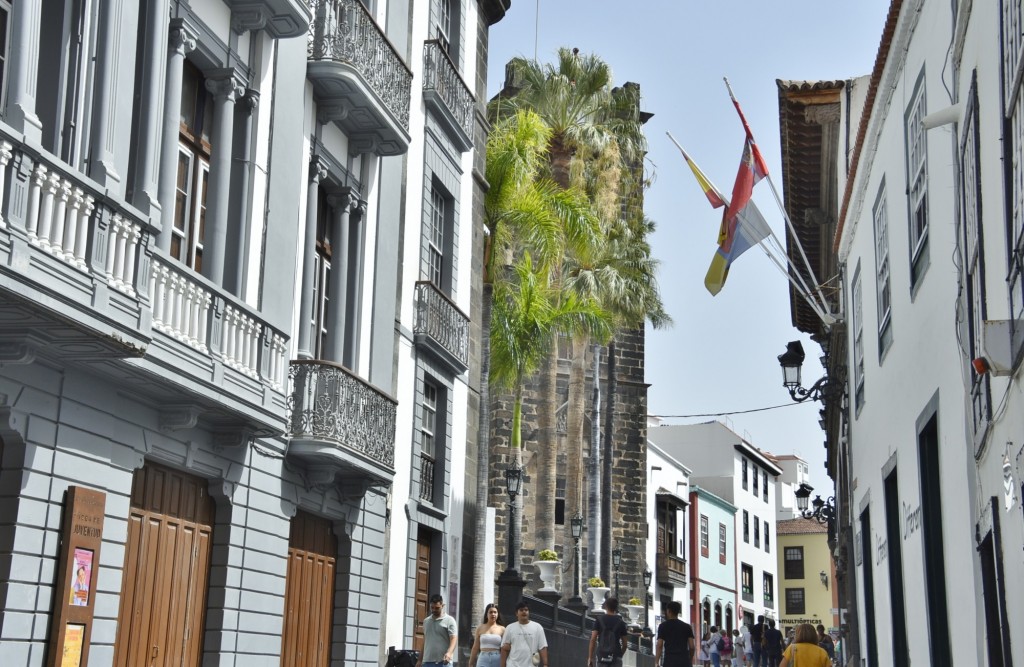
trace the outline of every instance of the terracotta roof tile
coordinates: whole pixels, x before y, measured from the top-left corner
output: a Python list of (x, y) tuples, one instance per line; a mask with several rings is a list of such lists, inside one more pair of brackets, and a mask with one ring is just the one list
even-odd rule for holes
[(777, 535), (814, 534), (823, 533), (827, 533), (827, 526), (819, 523), (813, 519), (801, 518), (777, 521), (776, 526)]

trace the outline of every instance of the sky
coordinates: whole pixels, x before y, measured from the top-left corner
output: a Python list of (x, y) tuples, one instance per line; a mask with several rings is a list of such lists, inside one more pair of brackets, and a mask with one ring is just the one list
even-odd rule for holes
[[(715, 185), (727, 195), (732, 189), (743, 147), (743, 130), (722, 79), (728, 77), (782, 197), (777, 79), (836, 80), (871, 74), (889, 0), (683, 0), (513, 0), (510, 10), (490, 32), (488, 86), (489, 98), (502, 88), (505, 62), (518, 55), (553, 63), (560, 45), (597, 54), (612, 66), (615, 86), (630, 81), (640, 84), (643, 110), (655, 114), (645, 127), (649, 148), (647, 167), (656, 180), (646, 194), (645, 212), (658, 226), (651, 240), (653, 253), (661, 263), (658, 277), (665, 306), (675, 323), (669, 329), (646, 332), (646, 375), (650, 414), (667, 416), (665, 424), (687, 424), (719, 419), (759, 448), (778, 454), (795, 454), (808, 461), (812, 485), (820, 492), (832, 486), (825, 472), (824, 434), (818, 424), (819, 403), (794, 404), (782, 386), (778, 358), (788, 341), (801, 340), (808, 357), (802, 370), (805, 388), (821, 376), (820, 347), (791, 325), (787, 280), (759, 249), (751, 249), (734, 263), (723, 291), (713, 298), (702, 283), (716, 246), (721, 211), (712, 209), (666, 132), (671, 132)], [(753, 197), (780, 240), (784, 240), (785, 224), (767, 180), (756, 185)], [(698, 415), (755, 410), (775, 406), (785, 407), (719, 417)]]

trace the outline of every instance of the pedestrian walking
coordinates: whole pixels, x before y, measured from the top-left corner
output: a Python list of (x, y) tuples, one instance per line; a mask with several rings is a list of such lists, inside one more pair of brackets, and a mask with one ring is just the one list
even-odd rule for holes
[(474, 640), (469, 660), (469, 667), (500, 667), (500, 648), (505, 628), (502, 624), (497, 607), (493, 602), (485, 607), (483, 622), (475, 629)]
[(687, 623), (678, 618), (683, 610), (680, 602), (670, 601), (665, 606), (666, 620), (659, 625), (657, 631), (657, 640), (655, 652), (655, 665), (662, 665), (661, 659), (664, 655), (663, 667), (693, 667), (693, 660), (695, 653), (695, 639), (692, 627)]
[(768, 619), (767, 623), (768, 627), (764, 630), (762, 642), (766, 663), (766, 667), (779, 667), (779, 662), (781, 659), (783, 647), (783, 636), (781, 631), (777, 629), (774, 619)]
[(501, 649), (500, 667), (534, 667), (533, 656), (538, 654), (540, 667), (549, 667), (548, 646), (545, 633), (541, 625), (530, 620), (528, 604), (524, 601), (520, 601), (516, 607), (517, 622), (509, 625), (503, 634)]
[(757, 623), (750, 629), (750, 644), (752, 648), (753, 667), (766, 667), (766, 662), (762, 644), (763, 640), (764, 624), (765, 616), (760, 614), (757, 618)]
[(606, 614), (597, 618), (589, 643), (588, 664), (594, 667), (622, 667), (622, 657), (625, 653), (627, 648), (627, 627), (625, 622), (617, 613), (618, 601), (616, 597), (610, 597), (605, 600), (602, 606)]
[(787, 648), (781, 660), (780, 667), (831, 667), (832, 663), (826, 651), (817, 645), (818, 634), (813, 625), (805, 623), (799, 626), (795, 633), (794, 642)]
[(439, 667), (452, 664), (457, 641), (457, 624), (452, 617), (444, 613), (444, 603), (441, 594), (433, 594), (429, 600), (431, 614), (422, 622), (424, 635), (424, 647), (418, 663), (419, 667)]

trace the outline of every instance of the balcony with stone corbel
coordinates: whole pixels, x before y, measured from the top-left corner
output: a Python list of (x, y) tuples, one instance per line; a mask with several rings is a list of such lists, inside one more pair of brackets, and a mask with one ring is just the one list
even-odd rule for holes
[(366, 152), (384, 156), (404, 154), (411, 140), (409, 132), (412, 73), (364, 5), (358, 0), (311, 0), (312, 18), (309, 28), (307, 52), (307, 77), (312, 83), (321, 121), (334, 121), (350, 139), (352, 152)]
[(331, 476), (338, 471), (348, 478), (361, 479), (370, 484), (391, 484), (394, 472), (397, 403), (395, 399), (339, 364), (329, 360), (292, 360), (289, 373), (291, 391), (288, 397), (289, 437), (287, 456), (310, 470)]

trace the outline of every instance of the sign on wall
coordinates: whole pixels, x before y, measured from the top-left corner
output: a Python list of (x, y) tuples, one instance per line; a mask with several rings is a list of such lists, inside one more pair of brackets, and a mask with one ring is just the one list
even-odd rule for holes
[(51, 619), (48, 665), (52, 667), (86, 667), (88, 663), (89, 644), (93, 622), (100, 550), (102, 540), (105, 510), (105, 493), (84, 487), (71, 486), (66, 492), (55, 586), (55, 605)]

